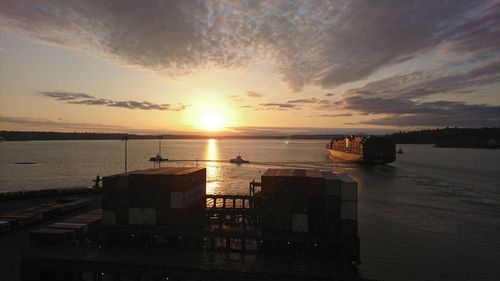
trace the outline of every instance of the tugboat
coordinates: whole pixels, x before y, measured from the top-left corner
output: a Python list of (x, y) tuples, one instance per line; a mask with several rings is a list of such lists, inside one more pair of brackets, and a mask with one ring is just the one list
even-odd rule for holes
[(397, 151), (398, 154), (402, 154), (405, 152), (401, 149), (403, 148), (399, 148)]
[(162, 137), (160, 136), (158, 137), (159, 141), (159, 151), (157, 155), (153, 157), (150, 157), (149, 161), (156, 162), (161, 162), (168, 161), (168, 159), (167, 158), (163, 158), (161, 155), (161, 141)]
[(168, 161), (168, 159), (167, 158), (163, 158), (160, 154), (158, 154), (154, 157), (150, 157), (149, 161), (160, 162)]
[(240, 164), (244, 163), (248, 163), (251, 161), (245, 160), (240, 156), (242, 155), (237, 155), (236, 158), (230, 159), (229, 162), (232, 163)]
[(333, 139), (326, 146), (327, 149), (332, 157), (354, 162), (372, 164), (386, 164), (395, 161), (396, 157), (396, 148), (394, 143), (389, 139), (384, 137), (368, 136), (357, 136), (352, 137)]

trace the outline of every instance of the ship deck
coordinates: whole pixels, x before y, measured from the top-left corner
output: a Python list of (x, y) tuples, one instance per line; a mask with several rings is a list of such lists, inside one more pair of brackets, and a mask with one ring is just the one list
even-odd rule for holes
[[(230, 253), (224, 252), (183, 250), (135, 249), (103, 249), (80, 246), (68, 247), (69, 246), (45, 247), (34, 247), (25, 253), (25, 275), (35, 271), (39, 267), (56, 270), (66, 269), (74, 271), (94, 273), (117, 274), (121, 276), (147, 276), (153, 279), (162, 277), (174, 280), (279, 280), (366, 280), (352, 275), (352, 268), (343, 268), (330, 259), (289, 257), (266, 255)], [(29, 280), (29, 276), (24, 276), (25, 280)]]

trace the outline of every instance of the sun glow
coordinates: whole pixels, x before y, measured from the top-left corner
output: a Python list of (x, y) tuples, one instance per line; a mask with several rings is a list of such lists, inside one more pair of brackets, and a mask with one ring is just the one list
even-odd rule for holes
[(199, 123), (201, 128), (208, 131), (219, 131), (225, 128), (225, 123), (226, 123), (223, 117), (219, 113), (215, 112), (208, 112), (202, 115), (201, 114)]

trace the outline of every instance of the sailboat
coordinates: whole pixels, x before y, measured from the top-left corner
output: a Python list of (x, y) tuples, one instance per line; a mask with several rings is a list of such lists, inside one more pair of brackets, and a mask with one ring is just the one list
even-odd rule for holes
[(150, 157), (149, 161), (157, 162), (161, 162), (168, 161), (168, 159), (167, 158), (163, 158), (161, 155), (161, 141), (162, 137), (160, 135), (159, 137), (159, 151), (157, 155), (153, 157)]

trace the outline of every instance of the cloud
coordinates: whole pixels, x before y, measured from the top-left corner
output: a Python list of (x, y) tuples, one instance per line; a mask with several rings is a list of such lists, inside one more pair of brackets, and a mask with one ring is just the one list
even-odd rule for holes
[(103, 99), (97, 98), (88, 94), (83, 93), (61, 92), (49, 92), (46, 91), (38, 93), (44, 96), (55, 99), (59, 101), (64, 101), (69, 104), (96, 105), (101, 105), (113, 107), (117, 107), (129, 109), (151, 110), (170, 111), (181, 111), (186, 109), (190, 105), (186, 105), (178, 104), (174, 106), (168, 104), (157, 104), (145, 101), (141, 102), (137, 101), (116, 101), (107, 99)]
[(6, 116), (0, 116), (0, 123), (14, 124), (28, 127), (39, 128), (57, 128), (76, 129), (99, 130), (123, 130), (129, 127), (112, 125), (91, 123), (74, 122), (60, 121), (54, 121), (49, 119), (39, 118), (16, 117)]
[(322, 117), (334, 117), (332, 118), (341, 117), (349, 117), (354, 115), (351, 113), (344, 113), (342, 114), (322, 114), (317, 116)]
[(295, 104), (285, 103), (262, 103), (258, 105), (257, 110), (287, 110), (296, 109), (300, 108)]
[(236, 102), (244, 101), (243, 100), (243, 98), (239, 97), (241, 96), (235, 95), (229, 95), (228, 98)]
[(316, 103), (319, 101), (315, 98), (311, 98), (307, 99), (301, 99), (291, 100), (287, 101), (287, 103), (292, 104), (307, 104)]
[(295, 91), (299, 91), (306, 85), (316, 85), (327, 88), (362, 79), (385, 66), (406, 61), (424, 53), (439, 50), (447, 54), (465, 55), (470, 59), (487, 59), (500, 54), (500, 11), (500, 5), (495, 1), (458, 0), (453, 2), (424, 0), (409, 4), (405, 1), (382, 2), (374, 1), (240, 1), (134, 1), (130, 0), (88, 1), (32, 1), (21, 0), (17, 1), (3, 1), (0, 7), (0, 24), (3, 28), (23, 33), (38, 41), (80, 50), (115, 60), (127, 65), (140, 66), (173, 76), (183, 75), (210, 67), (235, 68), (247, 67), (251, 63), (269, 63), (275, 65), (282, 79)]
[(361, 87), (347, 90), (342, 94), (339, 100), (320, 107), (324, 109), (349, 110), (358, 114), (370, 116), (370, 120), (361, 122), (364, 124), (390, 126), (500, 126), (500, 106), (483, 104), (473, 104), (462, 101), (448, 101), (442, 100), (442, 94), (451, 94), (455, 96), (464, 95), (472, 95), (478, 92), (478, 88), (490, 85), (498, 85), (500, 81), (500, 60), (485, 63), (461, 72), (445, 72), (441, 70), (433, 71), (420, 71), (395, 75), (371, 82)]
[(76, 104), (93, 105), (108, 105), (113, 102), (112, 101), (105, 99), (99, 99), (94, 98), (90, 99), (87, 99), (75, 101), (68, 101), (69, 104)]
[(248, 97), (255, 98), (261, 98), (265, 96), (264, 94), (263, 96), (263, 94), (252, 91), (248, 91), (246, 92)]
[[(244, 126), (239, 127), (234, 127), (228, 128), (234, 133), (241, 135), (264, 136), (278, 136), (301, 135), (345, 135), (355, 134), (360, 132), (360, 128), (336, 128), (314, 127), (262, 127)], [(393, 131), (388, 129), (382, 128), (368, 128), (362, 129), (363, 133), (372, 134), (385, 134)]]
[(126, 101), (115, 101), (108, 104), (106, 106), (119, 107), (130, 109), (152, 110), (169, 111), (181, 111), (187, 108), (187, 106), (185, 105), (180, 105), (176, 107), (173, 107), (169, 104), (156, 104), (148, 102)]
[(60, 101), (69, 101), (78, 99), (89, 98), (93, 98), (93, 97), (89, 95), (84, 93), (66, 92), (38, 92), (41, 94), (45, 95), (45, 96), (53, 98)]
[(249, 105), (240, 105), (239, 108), (255, 108), (255, 106)]
[(388, 97), (395, 97), (411, 99), (419, 98), (442, 93), (462, 94), (475, 92), (476, 88), (496, 83), (500, 83), (500, 60), (495, 60), (466, 71), (460, 72), (445, 73), (442, 71), (420, 71), (402, 74), (399, 74), (371, 82), (360, 88), (347, 90), (343, 96), (360, 95), (372, 96), (374, 95)]
[[(441, 101), (425, 102), (420, 102), (403, 99), (374, 97), (353, 96), (349, 97), (338, 103), (340, 108), (355, 111), (367, 115), (375, 115), (375, 118), (360, 123), (364, 124), (390, 126), (431, 126), (488, 127), (496, 127), (500, 126), (500, 106), (495, 106), (483, 104), (468, 104), (464, 102)], [(377, 115), (386, 115), (382, 117), (377, 117)]]

